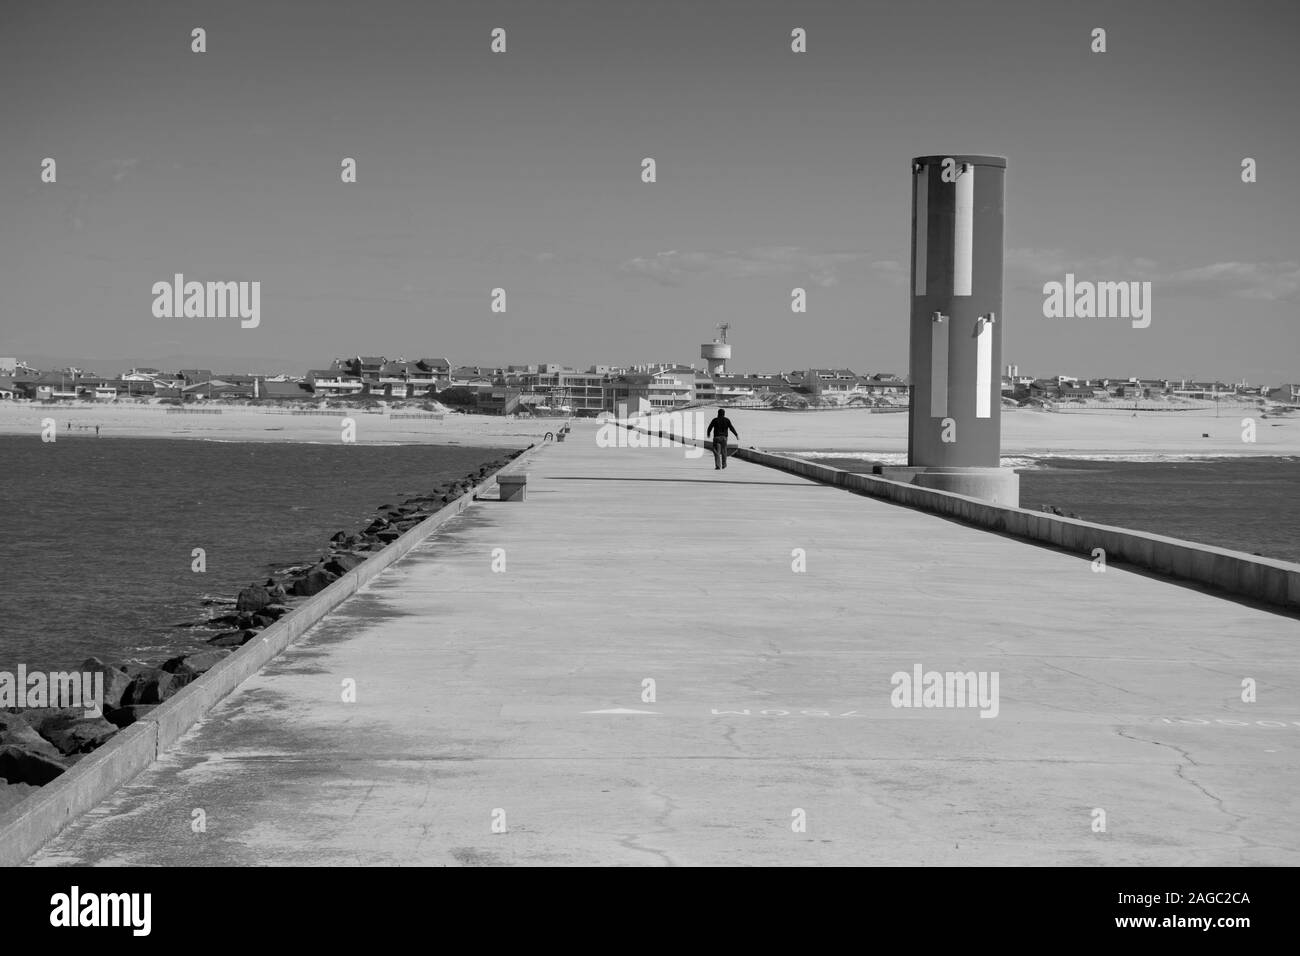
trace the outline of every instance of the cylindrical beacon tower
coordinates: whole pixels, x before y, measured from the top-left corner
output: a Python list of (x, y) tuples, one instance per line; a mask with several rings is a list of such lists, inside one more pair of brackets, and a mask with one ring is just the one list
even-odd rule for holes
[(1000, 468), (1000, 375), (1004, 324), (1002, 310), (1005, 158), (955, 154), (917, 157), (912, 161), (913, 227), (910, 340), (911, 405), (909, 415), (909, 467), (914, 483), (1018, 507), (1018, 475)]

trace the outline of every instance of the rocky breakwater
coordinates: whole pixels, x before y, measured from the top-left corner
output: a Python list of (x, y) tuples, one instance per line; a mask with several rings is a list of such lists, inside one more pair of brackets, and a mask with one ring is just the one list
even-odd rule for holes
[(523, 452), (516, 452), (483, 464), (477, 471), (396, 504), (381, 505), (373, 519), (359, 532), (339, 531), (330, 538), (327, 550), (317, 561), (289, 569), (279, 580), (271, 578), (240, 590), (230, 611), (200, 622), (177, 626), (217, 631), (205, 642), (209, 647), (176, 656), (156, 665), (133, 661), (111, 664), (92, 657), (81, 664), (80, 673), (103, 675), (102, 712), (90, 717), (84, 707), (37, 707), (0, 709), (0, 813), (28, 792), (57, 778), (85, 755), (109, 740), (119, 729), (129, 726), (291, 611), (295, 603), (315, 595), (442, 508), (465, 495)]

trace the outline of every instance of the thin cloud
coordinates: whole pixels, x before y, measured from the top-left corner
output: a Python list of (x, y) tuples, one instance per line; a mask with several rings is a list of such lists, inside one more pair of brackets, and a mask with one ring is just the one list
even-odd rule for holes
[(1272, 262), (1221, 262), (1181, 269), (1162, 268), (1156, 261), (1142, 257), (1077, 257), (1058, 249), (1033, 249), (1017, 248), (1006, 252), (1005, 265), (1010, 284), (1039, 291), (1045, 281), (1062, 281), (1066, 273), (1072, 273), (1080, 280), (1105, 281), (1150, 281), (1155, 289), (1167, 294), (1277, 301), (1295, 300), (1300, 289), (1300, 264), (1294, 261)]
[(1161, 282), (1162, 287), (1191, 292), (1209, 292), (1227, 296), (1268, 301), (1284, 301), (1296, 299), (1300, 286), (1300, 263), (1292, 261), (1277, 263), (1251, 263), (1233, 262), (1217, 263), (1173, 273)]
[(909, 277), (908, 269), (902, 264), (895, 260), (879, 260), (871, 263), (870, 268), (872, 272), (890, 282), (897, 284), (905, 283)]
[(110, 160), (109, 165), (112, 170), (111, 176), (113, 183), (120, 183), (139, 163), (139, 158), (127, 158)]
[(637, 257), (621, 262), (619, 271), (643, 276), (664, 285), (679, 286), (694, 279), (709, 278), (736, 279), (774, 277), (806, 278), (811, 284), (824, 287), (836, 285), (839, 281), (838, 268), (865, 259), (865, 254), (840, 252), (817, 253), (795, 246), (754, 247), (748, 250), (702, 251), (664, 251), (648, 257)]

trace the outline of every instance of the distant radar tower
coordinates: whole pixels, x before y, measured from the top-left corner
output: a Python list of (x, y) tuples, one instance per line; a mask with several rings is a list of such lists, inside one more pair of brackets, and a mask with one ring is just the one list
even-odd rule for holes
[(721, 335), (720, 339), (716, 338), (710, 343), (702, 344), (700, 353), (706, 364), (706, 368), (709, 374), (726, 374), (726, 363), (731, 357), (731, 348), (727, 341), (727, 332), (731, 324), (725, 322), (716, 326), (720, 331)]

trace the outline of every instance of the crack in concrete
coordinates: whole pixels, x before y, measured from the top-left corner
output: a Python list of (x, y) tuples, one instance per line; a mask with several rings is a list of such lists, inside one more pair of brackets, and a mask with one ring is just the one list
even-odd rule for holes
[(735, 740), (734, 735), (737, 729), (733, 721), (723, 725), (726, 729), (723, 735), (723, 739), (738, 753), (744, 756), (745, 752)]
[(1135, 696), (1135, 692), (1126, 689), (1119, 686), (1088, 675), (1078, 673), (1044, 660), (1040, 662), (1045, 666), (1058, 670), (1082, 680), (1087, 680), (1105, 687), (1109, 687), (1120, 692), (1131, 696)]
[[(652, 847), (636, 845), (645, 839), (643, 835), (632, 834), (624, 837), (618, 841), (620, 846), (633, 851), (652, 854), (664, 862), (666, 867), (674, 867), (678, 865), (667, 852)], [(650, 795), (661, 802), (663, 808), (654, 818), (654, 823), (661, 832), (668, 833), (673, 830), (668, 823), (668, 818), (680, 808), (668, 794), (658, 790), (653, 790)]]
[(618, 840), (618, 844), (626, 849), (636, 852), (648, 853), (663, 861), (666, 867), (673, 867), (677, 864), (663, 851), (647, 847), (637, 846), (636, 842), (642, 838), (636, 835), (628, 835)]
[(1174, 773), (1179, 779), (1191, 785), (1207, 798), (1213, 802), (1217, 810), (1231, 818), (1230, 834), (1252, 848), (1258, 848), (1263, 845), (1238, 832), (1241, 824), (1246, 820), (1246, 816), (1229, 810), (1222, 799), (1210, 791), (1202, 784), (1186, 775), (1185, 770), (1188, 764), (1195, 768), (1201, 766), (1185, 749), (1174, 744), (1152, 739), (1139, 738), (1126, 733), (1122, 727), (1116, 729), (1117, 735), (1125, 739), (1171, 749), (1179, 755), (1182, 761), (1175, 766)]

